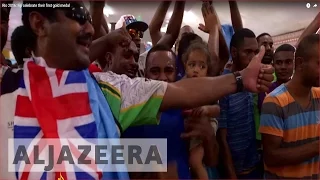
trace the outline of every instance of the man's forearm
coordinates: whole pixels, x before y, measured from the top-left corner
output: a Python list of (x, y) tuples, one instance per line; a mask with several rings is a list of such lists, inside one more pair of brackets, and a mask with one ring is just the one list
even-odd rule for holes
[(180, 29), (182, 23), (184, 12), (185, 5), (185, 1), (176, 1), (172, 15), (168, 24), (167, 30), (165, 34), (159, 42), (159, 43), (164, 44), (171, 48), (174, 44), (179, 35)]
[(106, 20), (103, 14), (102, 17), (101, 23), (104, 30), (107, 35), (109, 32), (110, 32), (107, 21)]
[(237, 88), (235, 76), (231, 74), (224, 75), (215, 77), (194, 78), (190, 79), (184, 79), (174, 83), (169, 83), (161, 105), (160, 110), (162, 111), (173, 108), (193, 108), (202, 106), (210, 104), (229, 94), (235, 93)]
[(239, 11), (238, 6), (236, 1), (229, 1), (230, 10), (231, 16), (232, 25), (235, 31), (235, 32), (243, 28), (242, 20), (241, 15)]
[(153, 17), (149, 25), (149, 30), (152, 41), (152, 44), (157, 44), (159, 40), (160, 40), (162, 36), (160, 31), (168, 9), (170, 7), (171, 1), (163, 1), (165, 2), (160, 2), (160, 4), (156, 11), (156, 12)]
[(285, 148), (279, 148), (275, 150), (265, 151), (264, 150), (265, 163), (269, 166), (282, 166), (299, 164), (318, 155), (319, 155), (319, 141), (316, 141), (296, 147)]
[(100, 35), (102, 20), (103, 13), (104, 3), (102, 2), (92, 2), (90, 5), (90, 13), (92, 16), (92, 24), (95, 31), (95, 33), (93, 37), (94, 40), (100, 37)]
[(224, 38), (222, 30), (221, 25), (218, 27), (219, 33), (219, 60), (220, 58), (219, 63), (219, 74), (220, 72), (224, 67), (227, 62), (228, 62), (229, 58), (229, 51), (225, 38)]
[(106, 45), (108, 41), (109, 40), (107, 36), (109, 35), (105, 35), (105, 36), (99, 38), (93, 41), (89, 49), (90, 49), (90, 52), (89, 57), (91, 62), (92, 62), (105, 55), (107, 47), (106, 46)]
[(319, 28), (320, 13), (318, 13), (314, 20), (313, 20), (303, 32), (299, 38), (297, 43), (296, 46), (297, 48), (297, 46), (303, 38), (307, 36), (308, 35), (315, 33), (316, 33)]
[(219, 34), (218, 25), (216, 24), (214, 28), (209, 32), (208, 46), (210, 54), (211, 54), (212, 60), (212, 71), (210, 75), (215, 76), (217, 76), (219, 72), (219, 64), (220, 60), (219, 55)]

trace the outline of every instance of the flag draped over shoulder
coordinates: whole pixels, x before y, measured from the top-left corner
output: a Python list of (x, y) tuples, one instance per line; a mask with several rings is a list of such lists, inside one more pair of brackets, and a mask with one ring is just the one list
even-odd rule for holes
[[(108, 104), (100, 91), (99, 87), (87, 70), (77, 71), (66, 71), (47, 67), (45, 61), (41, 58), (33, 58), (25, 62), (23, 70), (23, 76), (21, 79), (17, 97), (14, 121), (14, 139), (28, 138), (30, 139), (53, 138), (76, 138), (85, 140), (89, 138), (119, 138), (119, 134), (117, 131), (117, 127)], [(32, 167), (32, 161), (31, 165), (21, 164), (16, 167), (17, 173), (16, 174), (18, 179), (52, 179), (56, 180), (60, 178), (60, 180), (77, 179), (93, 179), (110, 178), (109, 174), (113, 174), (111, 178), (120, 179), (124, 179), (128, 178), (127, 174), (121, 173), (106, 173), (95, 164), (67, 167), (69, 171), (49, 172), (29, 172)], [(77, 158), (80, 152), (71, 150), (72, 156)], [(31, 155), (35, 151), (31, 148), (26, 152)], [(70, 173), (70, 168), (73, 168), (74, 172)], [(86, 171), (89, 168), (95, 171)], [(101, 137), (100, 132), (103, 132)]]

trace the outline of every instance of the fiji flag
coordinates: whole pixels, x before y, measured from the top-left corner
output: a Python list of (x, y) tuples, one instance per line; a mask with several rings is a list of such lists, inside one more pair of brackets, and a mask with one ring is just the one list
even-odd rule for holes
[[(30, 144), (37, 144), (39, 139), (48, 138), (74, 138), (86, 140), (88, 138), (98, 138), (101, 130), (101, 126), (107, 138), (118, 138), (117, 126), (107, 103), (104, 98), (101, 103), (101, 94), (98, 90), (97, 86), (87, 70), (79, 71), (66, 71), (48, 68), (45, 62), (42, 58), (35, 58), (25, 61), (23, 77), (21, 78), (20, 87), (18, 91), (14, 121), (14, 139), (23, 138), (34, 139)], [(52, 180), (85, 179), (101, 179), (107, 177), (109, 173), (104, 172), (94, 164), (82, 165), (62, 166), (69, 171), (49, 172), (32, 172), (33, 165), (31, 157), (30, 159), (31, 164), (27, 165), (22, 163), (16, 166), (16, 173), (17, 179), (48, 179)], [(120, 179), (124, 179), (128, 178), (127, 174), (113, 173), (113, 178)], [(82, 151), (76, 150), (71, 151), (74, 160), (80, 156)], [(34, 148), (29, 148), (27, 152), (30, 158), (34, 151)], [(40, 147), (40, 153), (45, 149)]]

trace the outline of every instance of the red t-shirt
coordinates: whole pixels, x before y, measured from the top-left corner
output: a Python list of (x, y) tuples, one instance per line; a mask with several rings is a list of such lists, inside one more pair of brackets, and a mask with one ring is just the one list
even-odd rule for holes
[(91, 73), (98, 72), (102, 72), (102, 70), (100, 68), (93, 64), (91, 64), (88, 69), (89, 69), (90, 74)]

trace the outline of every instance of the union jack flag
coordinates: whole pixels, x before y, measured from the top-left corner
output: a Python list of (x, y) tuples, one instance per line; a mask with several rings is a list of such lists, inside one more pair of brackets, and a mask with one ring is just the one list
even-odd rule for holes
[[(18, 93), (14, 121), (14, 138), (31, 138), (35, 140), (30, 144), (38, 144), (40, 139), (53, 138), (59, 139), (60, 138), (81, 138), (85, 140), (87, 138), (98, 138), (97, 128), (92, 110), (90, 106), (88, 90), (84, 71), (65, 71), (50, 68), (36, 64), (33, 60), (29, 60), (24, 65), (24, 73), (20, 83), (20, 87)], [(87, 165), (82, 165), (64, 166), (62, 163), (62, 168), (68, 168), (68, 172), (66, 171), (43, 172), (39, 173), (30, 171), (33, 167), (32, 157), (30, 165), (21, 163), (16, 170), (17, 179), (58, 179), (62, 180), (75, 179), (101, 179), (102, 173), (97, 166), (93, 164)], [(75, 159), (81, 155), (81, 151), (74, 149), (71, 152)], [(34, 150), (31, 147), (27, 152), (31, 158)], [(46, 149), (39, 143), (40, 152)], [(70, 168), (75, 170), (70, 172)]]

